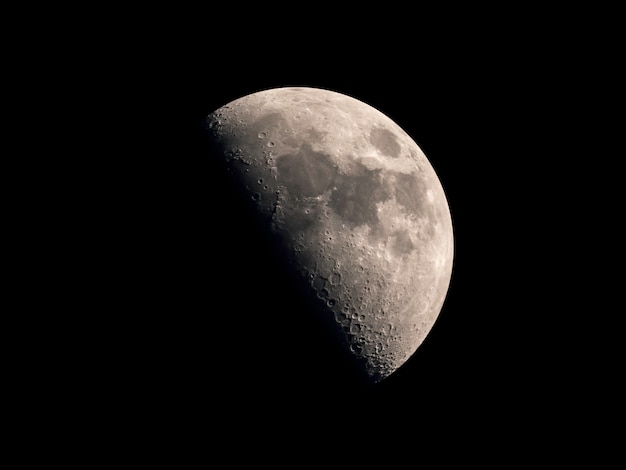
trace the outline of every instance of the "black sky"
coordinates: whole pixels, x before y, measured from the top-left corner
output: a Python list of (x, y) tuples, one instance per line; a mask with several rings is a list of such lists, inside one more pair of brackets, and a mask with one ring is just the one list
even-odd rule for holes
[[(130, 22), (137, 34), (110, 57), (116, 68), (99, 67), (107, 79), (87, 94), (112, 103), (115, 119), (108, 119), (90, 148), (101, 148), (113, 131), (125, 137), (107, 147), (98, 163), (107, 191), (98, 254), (111, 269), (97, 298), (105, 313), (98, 317), (100, 353), (88, 366), (95, 374), (102, 413), (117, 416), (121, 427), (133, 423), (141, 434), (198, 442), (239, 443), (244, 451), (269, 432), (277, 443), (273, 449), (314, 437), (315, 449), (379, 446), (385, 452), (418, 448), (424, 435), (458, 446), (481, 427), (483, 440), (517, 448), (525, 442), (511, 436), (529, 424), (548, 442), (551, 431), (573, 420), (564, 397), (577, 390), (590, 370), (571, 299), (577, 292), (570, 254), (588, 251), (567, 245), (572, 230), (563, 228), (586, 211), (574, 188), (586, 187), (582, 180), (572, 183), (571, 154), (564, 149), (574, 109), (567, 86), (573, 76), (565, 40), (546, 42), (549, 20), (514, 23), (514, 15), (504, 15), (495, 23), (478, 11), (470, 22), (458, 10), (433, 17), (417, 15), (391, 24), (389, 33), (382, 34), (379, 26), (408, 13), (396, 10), (364, 20), (318, 11), (319, 21), (304, 21), (308, 14), (294, 14), (292, 22), (267, 17), (254, 28), (244, 27), (238, 16), (253, 14), (245, 8), (242, 12), (216, 12), (181, 23), (164, 15)], [(449, 201), (455, 234), (455, 258), (450, 289), (438, 321), (416, 354), (398, 371), (376, 387), (362, 387), (333, 357), (331, 345), (314, 343), (320, 338), (296, 317), (297, 297), (284, 288), (279, 267), (259, 249), (247, 226), (230, 208), (226, 191), (207, 162), (201, 125), (204, 116), (234, 99), (259, 90), (281, 86), (316, 86), (348, 94), (377, 108), (398, 123), (421, 147), (439, 176)]]
[[(520, 66), (494, 53), (479, 52), (480, 45), (454, 45), (448, 49), (404, 48), (395, 55), (386, 49), (361, 50), (356, 44), (334, 49), (309, 44), (303, 51), (277, 47), (270, 51), (267, 41), (228, 49), (228, 53), (210, 48), (193, 48), (193, 57), (184, 56), (172, 82), (164, 81), (176, 117), (181, 146), (158, 162), (166, 213), (174, 220), (164, 227), (174, 243), (180, 243), (183, 257), (203, 256), (194, 262), (173, 260), (175, 267), (187, 270), (190, 262), (203, 278), (186, 286), (180, 285), (194, 312), (192, 337), (198, 341), (193, 370), (203, 374), (203, 386), (223, 391), (230, 401), (233, 387), (238, 391), (235, 406), (265, 417), (269, 405), (273, 417), (307, 416), (314, 403), (328, 404), (328, 418), (342, 413), (336, 397), (356, 393), (367, 406), (384, 408), (390, 402), (429, 403), (417, 409), (415, 415), (448, 413), (500, 415), (494, 408), (498, 395), (505, 401), (513, 400), (519, 387), (533, 387), (530, 344), (539, 344), (540, 329), (528, 322), (532, 294), (541, 282), (537, 276), (528, 278), (528, 240), (537, 235), (525, 221), (532, 212), (538, 197), (528, 191), (526, 184), (539, 190), (527, 165), (531, 148), (522, 119), (535, 92), (519, 87)], [(248, 327), (267, 333), (262, 317), (293, 316), (291, 301), (280, 284), (273, 283), (267, 260), (251, 262), (248, 250), (232, 253), (234, 221), (230, 220), (228, 249), (221, 248), (224, 227), (217, 215), (223, 202), (204, 186), (214, 184), (205, 169), (199, 124), (206, 114), (240, 96), (271, 87), (300, 85), (326, 88), (348, 94), (381, 110), (408, 132), (427, 155), (440, 178), (449, 200), (454, 225), (456, 254), (451, 287), (440, 317), (421, 349), (396, 374), (374, 389), (362, 390), (332, 369), (319, 385), (303, 385), (320, 370), (308, 374), (315, 345), (288, 341), (283, 352), (271, 351), (286, 362), (278, 365), (250, 350), (264, 342), (256, 333), (234, 330), (228, 317), (254, 315)], [(219, 346), (209, 362), (221, 373), (208, 372), (203, 341), (216, 335)], [(179, 325), (180, 343), (187, 345), (184, 325)], [(211, 320), (200, 319), (206, 309), (215, 310)], [(232, 383), (223, 383), (220, 376), (227, 371)], [(251, 356), (229, 361), (243, 351)], [(247, 244), (245, 234), (236, 243)], [(304, 367), (294, 366), (300, 358)], [(190, 274), (180, 274), (188, 282)]]

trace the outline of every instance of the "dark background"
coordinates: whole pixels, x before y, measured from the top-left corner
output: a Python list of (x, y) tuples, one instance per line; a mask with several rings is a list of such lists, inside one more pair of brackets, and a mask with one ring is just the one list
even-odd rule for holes
[[(599, 86), (581, 78), (580, 70), (599, 70), (599, 60), (574, 22), (569, 30), (562, 14), (502, 12), (494, 22), (493, 11), (444, 11), (436, 15), (388, 8), (368, 12), (292, 11), (287, 17), (241, 7), (241, 11), (119, 13), (88, 50), (71, 55), (76, 71), (64, 83), (78, 94), (87, 111), (76, 113), (68, 130), (80, 138), (78, 164), (68, 165), (70, 232), (59, 229), (60, 245), (50, 242), (58, 262), (70, 272), (52, 298), (62, 299), (57, 308), (72, 315), (51, 315), (46, 323), (63, 332), (53, 340), (63, 355), (43, 357), (43, 368), (52, 372), (43, 387), (61, 397), (58, 422), (70, 419), (64, 410), (73, 409), (75, 429), (98, 429), (106, 438), (154, 456), (169, 449), (175, 461), (183, 454), (240, 457), (239, 453), (277, 458), (293, 448), (300, 459), (330, 454), (350, 461), (432, 451), (441, 443), (447, 449), (434, 452), (439, 459), (458, 455), (497, 459), (494, 448), (523, 460), (549, 449), (555, 457), (577, 440), (586, 441), (596, 421), (614, 410), (601, 407), (618, 373), (604, 370), (608, 311), (600, 302), (607, 288), (605, 272), (586, 266), (607, 248), (587, 237), (588, 227), (604, 227), (605, 221), (589, 198), (598, 186), (599, 165), (591, 163), (585, 138), (590, 133), (588, 103), (600, 98)], [(448, 196), (455, 234), (455, 260), (449, 292), (437, 323), (415, 355), (390, 377), (372, 388), (362, 384), (323, 335), (256, 232), (211, 162), (202, 131), (203, 117), (229, 101), (256, 91), (276, 86), (316, 86), (348, 94), (381, 110), (411, 135), (432, 163)], [(72, 48), (84, 35), (69, 39)]]
[[(555, 315), (552, 282), (546, 277), (556, 258), (544, 258), (547, 244), (559, 251), (550, 229), (552, 212), (546, 214), (545, 193), (551, 164), (542, 159), (544, 124), (534, 108), (550, 83), (533, 75), (519, 56), (490, 51), (491, 42), (412, 47), (394, 51), (369, 42), (340, 48), (326, 42), (297, 51), (265, 40), (231, 48), (194, 48), (190, 57), (183, 46), (167, 56), (160, 78), (143, 77), (140, 88), (156, 83), (140, 116), (148, 125), (147, 149), (140, 149), (139, 184), (135, 210), (127, 213), (135, 242), (130, 250), (138, 268), (129, 287), (139, 302), (128, 341), (139, 339), (131, 356), (140, 362), (126, 371), (139, 392), (138, 401), (153, 395), (168, 413), (204, 411), (223, 426), (246, 426), (260, 431), (271, 422), (295, 433), (321, 422), (331, 434), (335, 428), (368, 426), (394, 427), (400, 423), (453, 423), (464, 428), (478, 422), (507, 428), (535, 413), (534, 404), (558, 400), (549, 386), (562, 369), (546, 351), (550, 338), (548, 316)], [(209, 160), (201, 126), (206, 114), (243, 95), (273, 86), (318, 86), (351, 95), (381, 110), (408, 132), (428, 156), (449, 198), (455, 233), (455, 262), (449, 294), (436, 325), (416, 354), (395, 374), (374, 387), (363, 386), (307, 318), (307, 304), (298, 298), (253, 229), (245, 221), (232, 195)]]

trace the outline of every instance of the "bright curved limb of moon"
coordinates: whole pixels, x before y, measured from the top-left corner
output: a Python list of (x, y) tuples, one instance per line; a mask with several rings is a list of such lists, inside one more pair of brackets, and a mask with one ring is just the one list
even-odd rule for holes
[(236, 99), (210, 114), (206, 120), (209, 139), (231, 175), (259, 214), (268, 232), (279, 235), (289, 268), (315, 293), (319, 312), (369, 381), (377, 382), (394, 372), (415, 352), (431, 329), (441, 311), (450, 284), (453, 261), (453, 230), (449, 206), (440, 180), (423, 152), (407, 133), (388, 117), (368, 104), (341, 93), (318, 88), (286, 87), (265, 90)]

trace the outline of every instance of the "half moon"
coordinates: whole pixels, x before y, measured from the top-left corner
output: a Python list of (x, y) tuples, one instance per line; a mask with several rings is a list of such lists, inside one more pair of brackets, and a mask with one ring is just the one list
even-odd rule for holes
[(377, 382), (392, 374), (415, 353), (433, 326), (443, 306), (450, 284), (453, 261), (453, 229), (449, 207), (441, 182), (424, 153), (408, 134), (379, 110), (350, 96), (321, 88), (286, 87), (265, 90), (239, 98), (211, 113), (207, 119), (207, 131), (211, 145), (232, 182), (251, 205), (262, 229), (276, 240), (282, 262), (314, 300), (316, 312), (368, 381)]

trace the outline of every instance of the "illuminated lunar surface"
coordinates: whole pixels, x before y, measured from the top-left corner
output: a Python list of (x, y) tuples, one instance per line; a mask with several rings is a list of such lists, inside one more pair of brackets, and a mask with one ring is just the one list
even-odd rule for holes
[(338, 339), (368, 381), (378, 382), (396, 371), (421, 345), (440, 313), (450, 284), (453, 260), (453, 231), (449, 207), (441, 184), (430, 162), (410, 136), (388, 117), (368, 104), (346, 95), (325, 89), (288, 87), (265, 90), (239, 98), (216, 110), (207, 117), (207, 128), (210, 142), (234, 183), (253, 207), (264, 230), (278, 238), (286, 267), (313, 295), (317, 315), (323, 318), (330, 334)]

